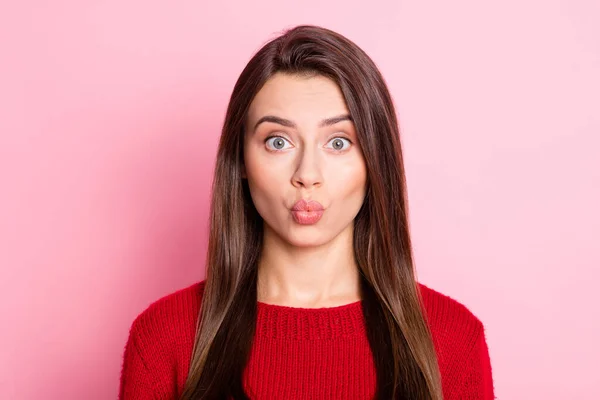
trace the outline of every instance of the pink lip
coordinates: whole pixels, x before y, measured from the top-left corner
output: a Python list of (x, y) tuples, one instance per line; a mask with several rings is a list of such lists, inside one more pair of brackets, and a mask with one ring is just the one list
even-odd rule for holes
[(293, 211), (321, 211), (324, 209), (322, 205), (317, 201), (313, 200), (307, 201), (303, 199), (300, 199), (300, 200), (296, 202), (292, 208)]
[(294, 218), (297, 223), (306, 225), (311, 224), (318, 222), (321, 218), (323, 214), (324, 210), (323, 206), (318, 202), (313, 200), (309, 201), (302, 199), (296, 202), (292, 208), (292, 214)]

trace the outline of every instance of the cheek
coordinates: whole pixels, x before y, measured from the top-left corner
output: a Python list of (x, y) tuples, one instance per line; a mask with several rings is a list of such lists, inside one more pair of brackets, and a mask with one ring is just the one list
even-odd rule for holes
[(333, 193), (337, 193), (341, 196), (352, 196), (352, 194), (361, 195), (366, 188), (366, 167), (362, 158), (357, 158), (341, 164), (336, 168), (331, 171), (336, 175), (329, 178), (330, 182), (334, 185), (334, 189)]
[(284, 177), (280, 170), (271, 166), (263, 161), (253, 158), (250, 153), (245, 161), (246, 171), (250, 192), (254, 203), (257, 209), (261, 212), (279, 199), (283, 185), (282, 181)]

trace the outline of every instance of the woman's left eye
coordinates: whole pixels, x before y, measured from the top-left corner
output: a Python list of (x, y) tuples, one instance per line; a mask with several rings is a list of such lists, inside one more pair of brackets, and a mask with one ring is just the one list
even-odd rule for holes
[[(335, 150), (346, 150), (351, 144), (350, 140), (347, 139), (342, 137), (337, 137), (332, 139), (333, 140), (327, 142), (332, 144), (331, 148)], [(345, 148), (344, 145), (347, 144)]]

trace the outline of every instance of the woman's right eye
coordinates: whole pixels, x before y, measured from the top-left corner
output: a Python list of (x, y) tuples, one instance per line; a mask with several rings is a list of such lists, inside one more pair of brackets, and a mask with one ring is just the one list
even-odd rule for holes
[(265, 142), (272, 150), (283, 150), (286, 142), (290, 143), (286, 140), (286, 139), (280, 136), (274, 136), (267, 138)]

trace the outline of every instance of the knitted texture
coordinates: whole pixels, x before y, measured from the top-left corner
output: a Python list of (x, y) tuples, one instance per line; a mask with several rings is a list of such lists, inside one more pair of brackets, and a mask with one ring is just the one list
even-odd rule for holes
[[(367, 334), (360, 300), (346, 305), (320, 309), (295, 308), (258, 302), (256, 332), (249, 360), (243, 376), (244, 389), (252, 400), (299, 399), (355, 400), (372, 399), (376, 388), (376, 372)], [(139, 315), (132, 324), (123, 357), (119, 396), (120, 400), (179, 399), (188, 373), (195, 334), (195, 324), (199, 311), (205, 280), (158, 299)], [(439, 363), (445, 400), (491, 400), (495, 398), (489, 354), (482, 323), (464, 305), (424, 285), (419, 284)]]

